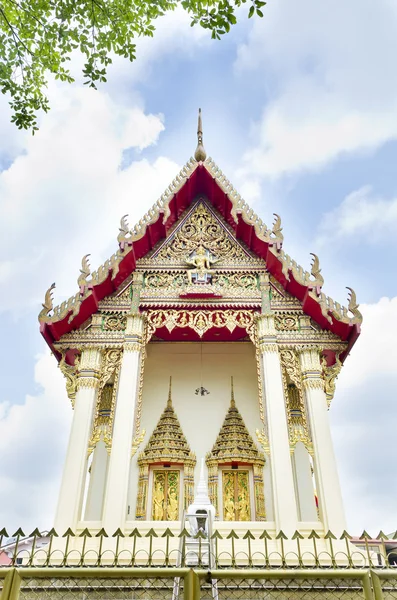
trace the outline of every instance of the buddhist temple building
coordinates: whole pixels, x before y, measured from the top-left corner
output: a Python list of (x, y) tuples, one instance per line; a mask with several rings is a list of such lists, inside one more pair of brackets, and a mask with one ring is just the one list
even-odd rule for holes
[(57, 532), (106, 531), (110, 537), (118, 530), (126, 539), (134, 530), (164, 532), (169, 529), (176, 537), (184, 527), (190, 506), (211, 506), (211, 528), (227, 534), (232, 528), (241, 541), (248, 527), (258, 539), (265, 530), (274, 539), (281, 530), (289, 539), (298, 531), (303, 537), (314, 530), (321, 539), (330, 531), (339, 537), (347, 527), (330, 430), (328, 410), (334, 395), (336, 379), (360, 333), (361, 316), (354, 291), (350, 289), (346, 308), (325, 295), (318, 256), (313, 255), (308, 272), (285, 252), (281, 218), (277, 215), (269, 228), (243, 200), (212, 159), (205, 154), (200, 113), (196, 153), (145, 216), (131, 230), (126, 215), (121, 218), (115, 253), (93, 273), (86, 255), (83, 259), (75, 295), (58, 306), (53, 306), (54, 285), (48, 289), (39, 317), (41, 333), (58, 361), (74, 411), (55, 521)]

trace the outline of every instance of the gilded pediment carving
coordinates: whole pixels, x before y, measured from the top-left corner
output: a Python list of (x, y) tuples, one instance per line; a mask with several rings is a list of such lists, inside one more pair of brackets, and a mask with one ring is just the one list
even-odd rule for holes
[(207, 262), (215, 269), (239, 266), (265, 267), (265, 263), (244, 247), (242, 243), (236, 240), (234, 233), (227, 225), (204, 200), (199, 200), (182, 221), (159, 247), (138, 262), (138, 266), (164, 266), (187, 267), (192, 265), (195, 254), (205, 250), (207, 254)]

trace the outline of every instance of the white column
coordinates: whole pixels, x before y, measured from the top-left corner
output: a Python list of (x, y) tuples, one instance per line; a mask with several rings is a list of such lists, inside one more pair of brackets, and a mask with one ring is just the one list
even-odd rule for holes
[(99, 380), (99, 373), (101, 358), (100, 350), (95, 349), (86, 349), (82, 352), (78, 374), (77, 391), (75, 401), (73, 418), (61, 485), (55, 520), (55, 528), (60, 536), (70, 527), (74, 532), (80, 518), (87, 464), (87, 453), (88, 443), (91, 432), (94, 411)]
[(321, 376), (320, 350), (316, 348), (303, 348), (300, 354), (302, 377), (310, 423), (314, 452), (314, 457), (316, 480), (320, 511), (325, 529), (330, 531), (339, 537), (346, 527), (346, 523), (337, 469), (329, 423), (326, 396), (324, 389), (324, 382)]
[(273, 315), (261, 315), (258, 320), (258, 338), (263, 367), (263, 372), (270, 453), (270, 459), (272, 474), (272, 483), (274, 503), (273, 509), (277, 530), (281, 530), (289, 537), (295, 532), (298, 523), (295, 491), (290, 450), (286, 410), (280, 360), (276, 340), (276, 334)]
[(112, 442), (103, 514), (103, 525), (108, 534), (112, 535), (118, 528), (124, 528), (127, 517), (127, 502), (135, 411), (138, 393), (140, 364), (143, 330), (143, 320), (141, 316), (130, 314), (127, 319), (126, 340), (124, 347), (120, 373), (113, 429)]

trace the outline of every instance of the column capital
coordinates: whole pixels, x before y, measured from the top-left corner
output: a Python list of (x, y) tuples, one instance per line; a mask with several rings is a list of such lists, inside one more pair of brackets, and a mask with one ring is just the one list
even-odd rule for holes
[(297, 349), (299, 354), (302, 376), (302, 383), (305, 388), (324, 390), (324, 381), (322, 375), (322, 371), (321, 358), (322, 348), (315, 346), (302, 346)]
[(274, 316), (273, 314), (259, 314), (257, 317), (258, 347), (261, 353), (268, 352), (277, 352), (278, 350), (275, 325)]
[(128, 314), (126, 327), (125, 334), (124, 351), (129, 352), (141, 352), (143, 345), (144, 323), (144, 319), (143, 315), (137, 314)]
[(77, 390), (83, 388), (97, 388), (99, 385), (99, 381), (101, 362), (102, 355), (100, 349), (97, 348), (87, 347), (81, 353), (80, 359), (77, 371)]

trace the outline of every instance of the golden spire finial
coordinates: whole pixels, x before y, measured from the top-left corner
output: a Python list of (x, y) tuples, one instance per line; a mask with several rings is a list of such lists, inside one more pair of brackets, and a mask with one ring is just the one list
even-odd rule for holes
[(206, 153), (203, 144), (202, 118), (201, 113), (201, 108), (199, 108), (198, 119), (198, 123), (197, 136), (198, 142), (194, 157), (197, 162), (204, 162), (206, 158)]
[(235, 404), (234, 391), (233, 376), (231, 376), (231, 407), (234, 408), (237, 406)]
[(169, 391), (168, 396), (167, 407), (170, 408), (172, 407), (172, 376), (170, 376), (169, 385)]

